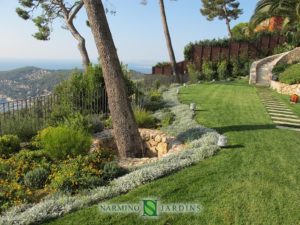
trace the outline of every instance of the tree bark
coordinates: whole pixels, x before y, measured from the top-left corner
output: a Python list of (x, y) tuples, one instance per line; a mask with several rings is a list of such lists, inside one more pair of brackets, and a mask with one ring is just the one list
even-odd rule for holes
[(67, 21), (67, 26), (71, 33), (73, 37), (77, 40), (78, 44), (77, 46), (82, 58), (82, 64), (84, 68), (85, 71), (87, 71), (89, 64), (90, 66), (90, 61), (88, 53), (86, 47), (86, 42), (85, 40), (75, 27), (72, 20), (71, 21)]
[(177, 82), (180, 82), (180, 79), (178, 71), (177, 66), (176, 60), (173, 48), (170, 34), (167, 21), (165, 9), (164, 2), (164, 0), (159, 0), (160, 9), (162, 20), (163, 27), (166, 40), (168, 50), (170, 59), (171, 67), (172, 65), (173, 74), (175, 77)]
[(74, 25), (73, 21), (76, 16), (83, 6), (83, 2), (82, 1), (78, 2), (73, 5), (72, 10), (68, 10), (66, 6), (63, 1), (61, 1), (57, 2), (58, 5), (62, 11), (66, 25), (69, 30), (74, 38), (77, 40), (78, 44), (78, 48), (80, 52), (82, 59), (82, 63), (85, 70), (86, 71), (87, 71), (90, 61), (86, 47), (86, 43), (84, 38), (83, 37), (78, 31)]
[(226, 24), (228, 32), (229, 37), (232, 38), (232, 33), (230, 25), (230, 22), (228, 18), (226, 18)]
[(120, 63), (106, 16), (102, 1), (100, 0), (83, 0), (85, 6), (89, 21), (98, 51), (103, 71), (104, 80), (106, 85), (109, 106), (112, 118), (114, 130), (114, 134), (120, 157), (139, 157), (143, 156), (143, 143), (137, 127), (127, 94), (126, 87)]
[(226, 23), (227, 28), (229, 37), (232, 38), (232, 33), (230, 25), (230, 21), (228, 17), (228, 13), (227, 10), (226, 5), (224, 5), (223, 10), (224, 10)]

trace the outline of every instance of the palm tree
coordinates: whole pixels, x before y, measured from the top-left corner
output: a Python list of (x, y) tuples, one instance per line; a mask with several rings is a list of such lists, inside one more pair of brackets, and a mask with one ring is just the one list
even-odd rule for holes
[(124, 79), (122, 75), (122, 70), (121, 66), (114, 43), (102, 2), (102, 0), (83, 0), (88, 17), (89, 22), (94, 38), (101, 62), (108, 98), (109, 106), (112, 118), (114, 133), (120, 157), (141, 157), (143, 154), (143, 143), (139, 133), (137, 125), (134, 118), (133, 112), (127, 97), (127, 92)]
[(286, 19), (286, 26), (291, 26), (297, 24), (300, 20), (300, 1), (298, 0), (260, 0), (257, 4), (253, 15), (250, 21), (251, 28), (255, 27), (265, 20), (270, 18), (273, 17), (282, 17)]

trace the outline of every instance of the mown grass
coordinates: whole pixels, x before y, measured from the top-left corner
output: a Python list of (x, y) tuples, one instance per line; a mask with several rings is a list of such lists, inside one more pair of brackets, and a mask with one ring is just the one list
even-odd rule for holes
[(181, 90), (180, 99), (185, 103), (195, 102), (198, 107), (196, 120), (203, 125), (214, 128), (229, 137), (229, 146), (221, 151), (214, 157), (164, 178), (143, 186), (110, 201), (116, 203), (135, 203), (150, 196), (158, 199), (165, 203), (180, 202), (189, 202), (200, 203), (204, 209), (200, 214), (165, 214), (156, 219), (148, 219), (137, 215), (117, 214), (112, 215), (100, 213), (96, 206), (72, 213), (61, 218), (48, 223), (53, 225), (70, 224), (90, 225), (97, 224), (201, 224), (288, 224), (299, 224), (300, 218), (300, 143), (299, 132), (275, 129), (268, 115), (257, 94), (255, 87), (248, 86), (245, 82), (203, 84), (186, 87)]

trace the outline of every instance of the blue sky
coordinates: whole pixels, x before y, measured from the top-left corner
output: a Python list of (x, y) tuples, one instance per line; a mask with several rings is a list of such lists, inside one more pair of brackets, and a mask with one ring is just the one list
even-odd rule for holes
[[(107, 6), (117, 11), (116, 15), (108, 15), (109, 22), (120, 59), (124, 62), (142, 65), (148, 65), (160, 61), (168, 61), (168, 56), (159, 11), (158, 0), (148, 0), (149, 4), (145, 6), (140, 4), (140, 0), (109, 0), (110, 4), (106, 0), (102, 0)], [(1, 0), (0, 7), (0, 27), (1, 31), (0, 40), (0, 60), (25, 59), (30, 61), (35, 59), (46, 60), (81, 60), (76, 46), (76, 42), (68, 31), (61, 28), (62, 22), (56, 22), (53, 27), (53, 31), (50, 41), (44, 42), (35, 40), (31, 35), (35, 32), (35, 28), (31, 21), (24, 21), (16, 15), (15, 10), (19, 0)], [(227, 32), (224, 21), (220, 21), (216, 20), (212, 22), (207, 21), (200, 13), (201, 0), (165, 0), (168, 21), (176, 56), (178, 61), (183, 60), (183, 49), (186, 44), (197, 40), (223, 37), (227, 36)], [(85, 25), (86, 15), (83, 9), (80, 14), (76, 19), (76, 25), (87, 41), (88, 49), (91, 58), (96, 61), (98, 56), (91, 32)], [(255, 7), (256, 1), (250, 0), (240, 0), (244, 13), (238, 20), (233, 22), (232, 25), (241, 22), (245, 22), (249, 20)]]

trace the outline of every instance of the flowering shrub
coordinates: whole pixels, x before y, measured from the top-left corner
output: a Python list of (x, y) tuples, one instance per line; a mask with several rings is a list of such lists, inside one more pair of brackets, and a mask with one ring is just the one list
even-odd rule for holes
[[(73, 159), (72, 158), (62, 161), (53, 161), (45, 151), (41, 150), (33, 151), (23, 150), (8, 159), (0, 158), (0, 186), (1, 190), (0, 195), (0, 212), (12, 206), (16, 206), (25, 203), (34, 203), (39, 201), (45, 195), (62, 191), (71, 194), (77, 193), (83, 189), (91, 188), (105, 184), (110, 180), (122, 174), (122, 170), (114, 163), (114, 156), (109, 152), (104, 150), (90, 154), (86, 156), (79, 156)], [(115, 165), (114, 169), (110, 169), (111, 165)]]
[(77, 193), (83, 189), (88, 189), (105, 184), (107, 180), (107, 177), (115, 178), (119, 173), (120, 167), (116, 166), (114, 171), (107, 172), (105, 168), (114, 159), (110, 153), (101, 152), (97, 152), (86, 156), (79, 156), (74, 159), (68, 159), (62, 162), (53, 168), (53, 172), (50, 178), (51, 182), (49, 185), (50, 189), (56, 192), (61, 191), (73, 194)]
[(17, 136), (13, 135), (5, 135), (1, 137), (0, 138), (0, 155), (7, 157), (7, 156), (20, 150), (20, 140)]

